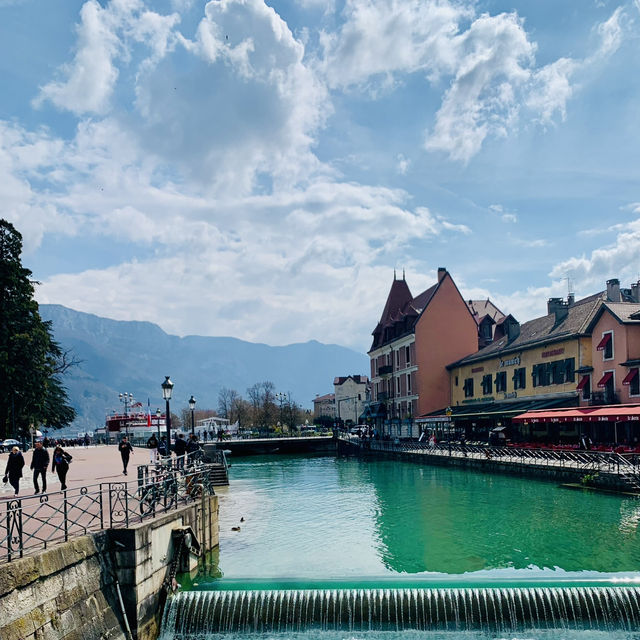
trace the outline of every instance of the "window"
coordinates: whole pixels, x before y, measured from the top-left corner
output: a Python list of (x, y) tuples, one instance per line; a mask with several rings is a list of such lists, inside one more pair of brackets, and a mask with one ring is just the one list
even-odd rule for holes
[(629, 395), (640, 395), (640, 375), (638, 375), (638, 368), (635, 369), (636, 375), (632, 379), (629, 385)]
[(597, 346), (597, 350), (603, 352), (603, 360), (609, 360), (613, 358), (613, 331), (602, 333), (602, 338), (600, 342)]
[(411, 394), (412, 390), (411, 389), (411, 374), (407, 374), (407, 394)]
[(401, 395), (401, 383), (399, 375), (396, 379), (396, 384), (397, 394), (400, 395)]
[(483, 395), (488, 395), (492, 393), (493, 386), (492, 383), (492, 374), (483, 375), (482, 382)]
[(474, 383), (473, 378), (466, 378), (463, 386), (465, 397), (473, 397), (474, 393)]
[(459, 384), (459, 380), (458, 376), (455, 376), (455, 386), (457, 387)]
[(526, 389), (526, 368), (522, 367), (514, 370), (514, 373), (512, 378), (514, 385), (514, 390), (521, 389)]
[(563, 384), (565, 381), (565, 376), (564, 361), (555, 361), (550, 363), (551, 373), (551, 384)]
[(506, 392), (507, 386), (506, 371), (496, 373), (495, 379), (495, 386), (496, 392)]
[(586, 380), (583, 386), (582, 387), (582, 399), (585, 400), (589, 400), (591, 395), (591, 375), (587, 375), (585, 376)]
[(564, 360), (564, 370), (565, 382), (575, 382), (575, 358), (568, 358)]
[(411, 347), (407, 346), (405, 348), (405, 354), (406, 366), (410, 366), (411, 362), (410, 353), (410, 348)]
[(399, 349), (395, 352), (396, 356), (396, 368), (397, 370), (400, 366), (400, 351)]

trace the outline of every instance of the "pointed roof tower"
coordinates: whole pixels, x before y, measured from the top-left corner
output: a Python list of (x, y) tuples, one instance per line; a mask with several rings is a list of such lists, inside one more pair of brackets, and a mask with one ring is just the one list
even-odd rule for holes
[(397, 317), (404, 307), (412, 301), (413, 297), (405, 280), (397, 280), (394, 269), (394, 278), (382, 315), (380, 319), (379, 326), (385, 326), (391, 323), (394, 317)]

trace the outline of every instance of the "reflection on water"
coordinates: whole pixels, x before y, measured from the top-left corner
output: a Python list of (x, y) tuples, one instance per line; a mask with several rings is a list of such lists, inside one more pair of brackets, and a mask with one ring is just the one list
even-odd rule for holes
[(558, 571), (630, 572), (640, 570), (640, 546), (638, 542), (639, 501), (633, 498), (564, 489), (548, 482), (391, 461), (368, 461), (328, 457), (274, 457), (235, 459), (230, 471), (231, 488), (220, 491), (220, 572), (227, 578), (240, 579), (286, 577), (323, 579), (443, 573), (498, 572), (507, 575), (522, 570), (548, 569)]

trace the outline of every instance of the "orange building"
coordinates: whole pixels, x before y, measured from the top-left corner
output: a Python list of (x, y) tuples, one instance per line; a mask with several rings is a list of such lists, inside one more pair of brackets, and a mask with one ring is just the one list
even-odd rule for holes
[(479, 338), (479, 320), (488, 315), (503, 316), (492, 304), (481, 317), (473, 305), (481, 308), (484, 303), (464, 300), (451, 276), (445, 268), (438, 268), (438, 282), (415, 297), (411, 293), (403, 275), (401, 280), (394, 278), (381, 318), (373, 332), (373, 342), (369, 353), (371, 364), (371, 389), (372, 401), (366, 414), (383, 433), (400, 437), (411, 437), (417, 435), (414, 418), (446, 407), (450, 401), (449, 375), (445, 365), (478, 350)]

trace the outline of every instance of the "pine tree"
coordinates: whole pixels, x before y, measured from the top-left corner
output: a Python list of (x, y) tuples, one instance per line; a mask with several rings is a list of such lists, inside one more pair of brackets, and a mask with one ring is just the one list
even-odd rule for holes
[(30, 271), (21, 265), (22, 236), (9, 221), (0, 219), (0, 438), (26, 434), (30, 425), (45, 424), (53, 429), (69, 425), (75, 418), (76, 412), (69, 404), (67, 392), (61, 381), (60, 377), (69, 366), (68, 354), (62, 350), (53, 337), (50, 323), (43, 321), (39, 314), (38, 305), (34, 298), (34, 288)]

